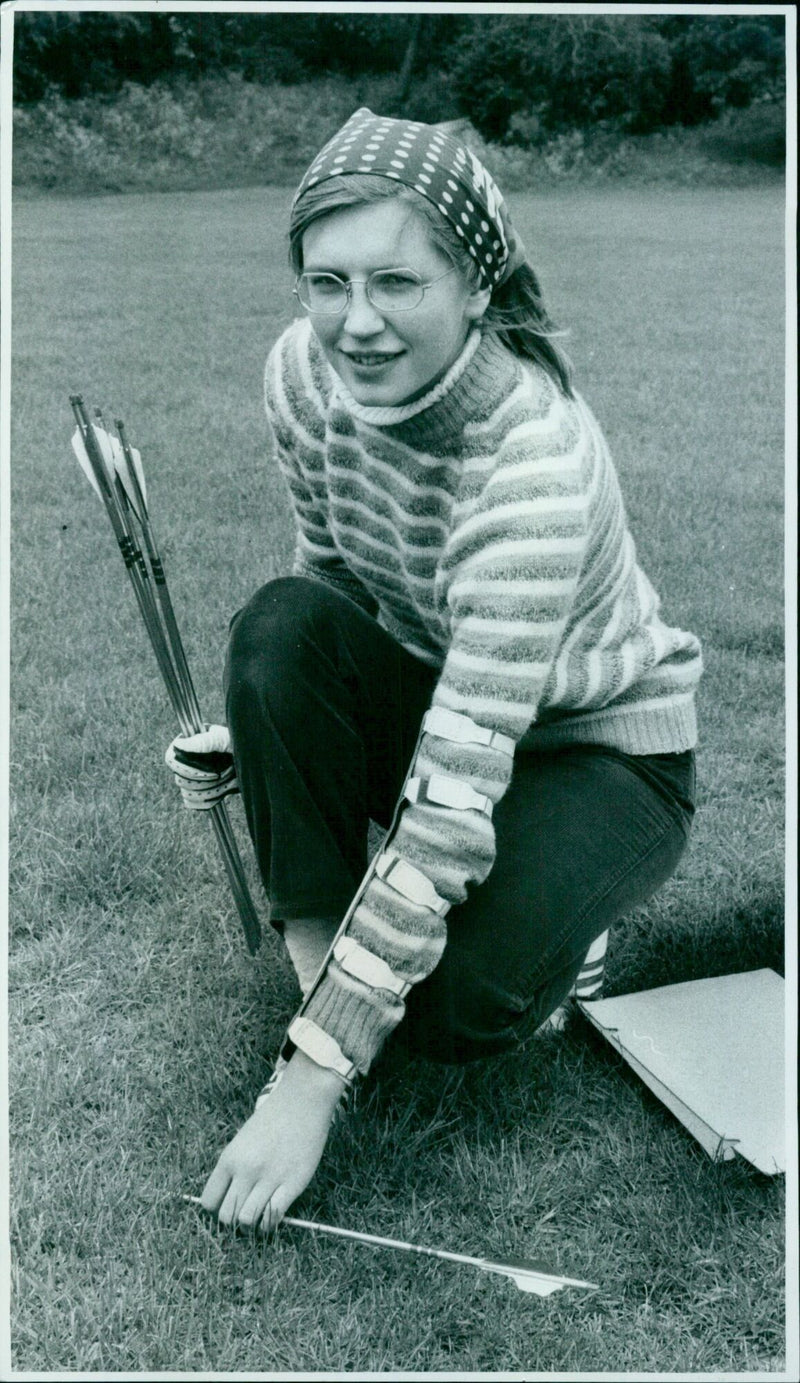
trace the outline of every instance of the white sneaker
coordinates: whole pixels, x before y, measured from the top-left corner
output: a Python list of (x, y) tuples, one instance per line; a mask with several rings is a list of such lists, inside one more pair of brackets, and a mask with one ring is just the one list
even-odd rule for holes
[(592, 944), (588, 950), (577, 979), (571, 990), (567, 1000), (551, 1013), (541, 1026), (539, 1031), (560, 1033), (566, 1028), (574, 1002), (599, 997), (604, 979), (605, 959), (610, 931), (606, 930)]
[(576, 981), (571, 991), (571, 996), (579, 1000), (585, 1000), (599, 997), (604, 981), (605, 960), (608, 945), (609, 933), (608, 928), (590, 946)]

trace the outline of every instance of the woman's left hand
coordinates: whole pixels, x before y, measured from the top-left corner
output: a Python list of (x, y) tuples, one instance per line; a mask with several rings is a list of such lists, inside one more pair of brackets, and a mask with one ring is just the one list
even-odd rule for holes
[(342, 1079), (296, 1050), (277, 1085), (223, 1151), (202, 1193), (201, 1204), (206, 1210), (217, 1213), (220, 1223), (258, 1227), (266, 1231), (274, 1229), (295, 1200), (309, 1184), (319, 1164), (335, 1111), (345, 1087)]
[(208, 725), (205, 730), (189, 736), (178, 736), (172, 740), (165, 753), (165, 761), (172, 771), (186, 807), (193, 810), (209, 810), (227, 795), (240, 792), (233, 758), (230, 732), (226, 726)]

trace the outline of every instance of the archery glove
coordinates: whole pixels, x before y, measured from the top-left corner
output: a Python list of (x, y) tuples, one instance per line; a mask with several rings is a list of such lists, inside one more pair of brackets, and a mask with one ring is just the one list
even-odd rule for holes
[(209, 810), (226, 796), (239, 791), (228, 728), (220, 725), (210, 725), (202, 732), (189, 736), (179, 736), (172, 741), (165, 753), (165, 761), (173, 773), (185, 806), (192, 810)]

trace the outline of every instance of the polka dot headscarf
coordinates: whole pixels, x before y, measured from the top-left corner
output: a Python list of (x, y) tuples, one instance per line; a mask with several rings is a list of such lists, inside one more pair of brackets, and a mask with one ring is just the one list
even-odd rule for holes
[(507, 278), (525, 260), (525, 248), (513, 229), (505, 202), (487, 169), (465, 145), (433, 126), (418, 122), (379, 117), (365, 107), (358, 110), (322, 149), (303, 177), (294, 198), (295, 203), (313, 186), (341, 174), (366, 173), (395, 179), (426, 197), (455, 229), (478, 268), (482, 287), (493, 287)]

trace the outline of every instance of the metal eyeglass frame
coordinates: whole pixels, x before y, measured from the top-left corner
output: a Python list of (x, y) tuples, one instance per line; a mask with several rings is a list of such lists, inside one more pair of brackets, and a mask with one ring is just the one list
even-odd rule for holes
[[(348, 310), (352, 301), (352, 285), (356, 283), (365, 285), (367, 300), (380, 313), (406, 312), (416, 310), (423, 302), (426, 291), (447, 276), (456, 271), (454, 265), (442, 274), (427, 282), (422, 281), (417, 273), (408, 266), (402, 266), (392, 270), (375, 270), (367, 279), (341, 279), (335, 274), (324, 271), (307, 271), (296, 277), (293, 293), (306, 311), (319, 315), (340, 315)], [(405, 273), (413, 276), (419, 281), (420, 295), (419, 300), (409, 307), (384, 307), (374, 302), (370, 292), (370, 284), (376, 276), (388, 273)], [(300, 295), (298, 286), (303, 279), (312, 275), (316, 277), (326, 277), (340, 284), (346, 295), (346, 300), (343, 306), (335, 308), (314, 308), (307, 305)]]

